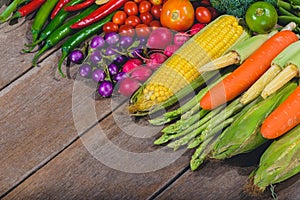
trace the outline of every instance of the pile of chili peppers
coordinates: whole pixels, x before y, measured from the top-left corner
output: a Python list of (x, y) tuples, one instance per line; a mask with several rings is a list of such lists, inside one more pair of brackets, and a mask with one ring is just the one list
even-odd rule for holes
[(13, 0), (0, 14), (0, 24), (1, 24), (22, 18), (34, 13), (34, 17), (31, 29), (32, 37), (30, 44), (25, 44), (25, 48), (22, 50), (25, 54), (31, 52), (38, 46), (38, 50), (31, 63), (35, 66), (38, 64), (40, 56), (53, 47), (57, 47), (61, 48), (62, 54), (61, 58), (58, 64), (58, 70), (61, 76), (65, 78), (65, 74), (63, 73), (61, 68), (62, 64), (69, 54), (81, 44), (94, 35), (102, 33), (102, 26), (111, 20), (115, 11), (122, 7), (127, 0), (111, 0), (103, 5), (97, 5), (94, 0)]

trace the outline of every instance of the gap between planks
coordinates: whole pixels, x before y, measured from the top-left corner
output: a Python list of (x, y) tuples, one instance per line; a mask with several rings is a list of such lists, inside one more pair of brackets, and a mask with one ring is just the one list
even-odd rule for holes
[(112, 113), (113, 112), (122, 106), (125, 102), (125, 101), (119, 105), (113, 109), (113, 110), (102, 117), (97, 121), (81, 133), (79, 133), (77, 137), (73, 138), (70, 142), (61, 149), (53, 153), (47, 158), (40, 163), (40, 164), (36, 166), (26, 174), (17, 182), (9, 189), (7, 191), (0, 195), (0, 199), (4, 198), (6, 196), (16, 188), (20, 185), (27, 179), (37, 172), (39, 170), (45, 166), (50, 162), (56, 157), (67, 149), (78, 140), (85, 134), (91, 130), (93, 128), (99, 123), (107, 117), (111, 115)]

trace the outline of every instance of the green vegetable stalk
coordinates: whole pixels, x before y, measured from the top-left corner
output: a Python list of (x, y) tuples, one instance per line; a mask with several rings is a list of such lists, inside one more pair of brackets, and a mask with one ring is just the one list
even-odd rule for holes
[(254, 180), (254, 185), (258, 187), (262, 192), (267, 187), (274, 184), (284, 181), (291, 177), (300, 172), (300, 126), (298, 126), (277, 140), (273, 141), (273, 142), (263, 154), (260, 160), (259, 167), (254, 173), (253, 182)]
[(278, 92), (266, 99), (261, 101), (255, 105), (251, 107), (247, 106), (243, 108), (248, 110), (242, 115), (230, 126), (223, 132), (216, 143), (210, 156), (211, 158), (218, 159), (222, 159), (229, 158), (235, 155), (249, 152), (253, 150), (267, 141), (267, 140), (262, 137), (259, 131), (262, 123), (264, 119), (290, 95), (297, 86), (297, 83), (289, 83), (288, 85)]

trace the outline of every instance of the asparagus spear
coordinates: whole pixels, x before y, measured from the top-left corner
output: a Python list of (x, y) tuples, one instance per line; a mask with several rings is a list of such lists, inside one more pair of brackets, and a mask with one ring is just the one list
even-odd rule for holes
[(193, 98), (183, 105), (177, 109), (172, 111), (167, 112), (162, 116), (148, 121), (152, 124), (155, 125), (162, 125), (180, 117), (181, 115), (186, 114), (182, 117), (184, 118), (187, 118), (195, 113), (201, 109), (199, 103), (199, 102), (209, 89), (216, 85), (219, 81), (223, 80), (224, 78), (230, 74), (231, 73), (226, 73), (220, 77), (217, 77), (211, 81), (208, 85), (200, 90)]
[(225, 120), (229, 118), (235, 112), (239, 110), (243, 107), (243, 105), (239, 103), (239, 99), (236, 99), (236, 100), (232, 102), (224, 109), (216, 115), (212, 117), (209, 121), (207, 121), (202, 125), (199, 127), (178, 140), (174, 141), (167, 146), (175, 149), (173, 150), (177, 150), (180, 146), (182, 146), (186, 144), (199, 135), (205, 130), (205, 131), (209, 132), (219, 124), (220, 124)]

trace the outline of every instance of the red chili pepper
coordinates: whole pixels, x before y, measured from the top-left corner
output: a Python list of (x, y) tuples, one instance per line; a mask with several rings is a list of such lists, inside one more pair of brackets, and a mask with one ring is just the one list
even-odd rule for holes
[(71, 12), (77, 11), (85, 8), (95, 3), (95, 0), (87, 0), (83, 2), (72, 6), (68, 6), (64, 8), (66, 11)]
[(51, 19), (53, 19), (62, 8), (62, 7), (71, 1), (72, 0), (59, 0), (59, 1), (56, 5), (51, 14)]
[(46, 1), (47, 0), (32, 0), (32, 1), (18, 9), (18, 10), (12, 17), (12, 19), (23, 17), (28, 15), (36, 10), (42, 6)]
[(76, 29), (83, 28), (100, 20), (116, 10), (122, 7), (128, 0), (110, 0), (109, 2), (103, 5), (93, 12), (88, 16), (78, 22), (73, 24), (71, 27), (71, 28)]

